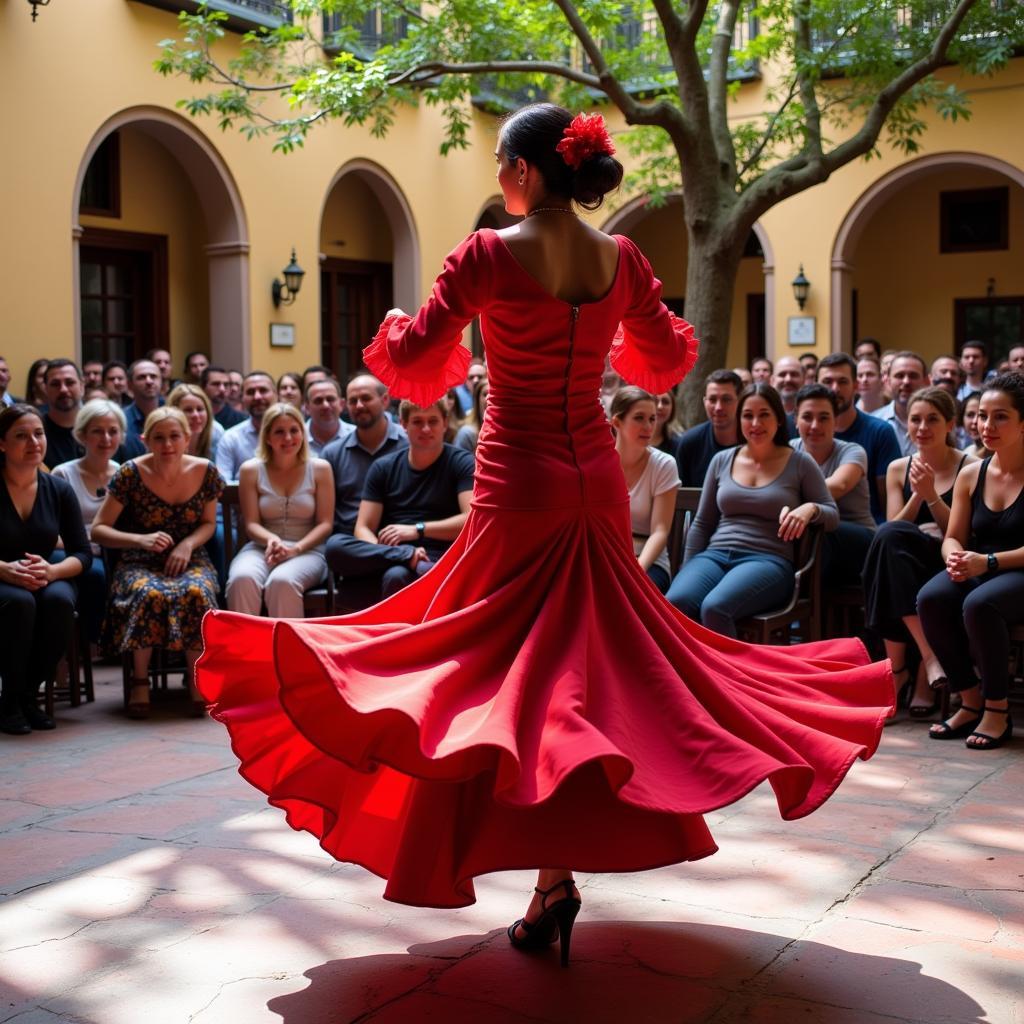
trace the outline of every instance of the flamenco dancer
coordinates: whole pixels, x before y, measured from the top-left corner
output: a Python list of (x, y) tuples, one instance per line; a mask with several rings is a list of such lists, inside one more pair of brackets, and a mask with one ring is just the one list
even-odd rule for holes
[(603, 120), (539, 103), (505, 120), (496, 149), (497, 177), (509, 213), (526, 217), (511, 229), (475, 231), (450, 254), (427, 302), (414, 317), (392, 310), (363, 357), (392, 394), (426, 407), (465, 378), (470, 352), (460, 344), (463, 327), (479, 315), (488, 353), (490, 396), (479, 440), (472, 512), (459, 537), (430, 573), (369, 610), (332, 619), (276, 621), (217, 611), (206, 616), (198, 685), (229, 732), (242, 775), (339, 860), (358, 863), (387, 880), (385, 899), (445, 909), (473, 903), (475, 875), (539, 866), (538, 885), (523, 917), (507, 930), (516, 949), (540, 949), (559, 941), (562, 963), (568, 963), (571, 928), (582, 903), (571, 872), (635, 871), (706, 857), (718, 849), (701, 815), (731, 803), (768, 779), (785, 820), (809, 814), (833, 793), (854, 760), (872, 755), (894, 699), (889, 663), (870, 663), (860, 642), (847, 639), (787, 647), (755, 647), (712, 633), (679, 613), (664, 599), (633, 556), (627, 488), (597, 393), (606, 355), (622, 378), (654, 394), (668, 391), (694, 366), (698, 348), (691, 326), (668, 311), (648, 261), (627, 237), (604, 235), (575, 216), (575, 206), (594, 210), (623, 177)]

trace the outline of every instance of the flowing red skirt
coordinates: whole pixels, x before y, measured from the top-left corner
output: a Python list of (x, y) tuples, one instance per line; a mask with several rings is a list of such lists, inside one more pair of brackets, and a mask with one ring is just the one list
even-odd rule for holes
[(835, 790), (855, 759), (872, 755), (894, 699), (889, 662), (871, 663), (861, 642), (849, 638), (790, 647), (753, 646), (714, 634), (680, 614), (657, 592), (629, 549), (628, 504), (512, 512), (475, 506), (460, 537), (435, 568), (399, 594), (359, 614), (320, 620), (271, 620), (215, 611), (204, 619), (205, 650), (196, 677), (215, 717), (226, 725), (244, 777), (284, 810), (291, 827), (312, 833), (336, 859), (358, 863), (386, 879), (385, 898), (413, 905), (454, 908), (474, 902), (473, 877), (498, 870), (558, 866), (593, 872), (640, 870), (705, 857), (718, 849), (701, 815), (729, 804), (768, 779), (786, 820), (809, 814)]

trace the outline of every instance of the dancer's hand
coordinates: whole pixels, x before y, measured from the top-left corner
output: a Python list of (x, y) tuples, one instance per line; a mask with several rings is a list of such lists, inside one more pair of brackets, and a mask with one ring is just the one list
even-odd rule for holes
[(399, 316), (406, 316), (405, 311), (397, 307), (393, 307), (387, 311), (386, 316), (387, 317), (394, 315)]

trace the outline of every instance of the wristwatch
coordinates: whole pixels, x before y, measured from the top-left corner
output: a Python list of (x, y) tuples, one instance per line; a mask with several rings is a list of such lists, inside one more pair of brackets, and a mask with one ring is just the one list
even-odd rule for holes
[(991, 572), (998, 571), (999, 565), (997, 556), (993, 553), (989, 553), (987, 556), (987, 571)]
[(418, 538), (422, 540), (425, 536), (425, 523), (421, 521), (415, 524), (417, 532)]

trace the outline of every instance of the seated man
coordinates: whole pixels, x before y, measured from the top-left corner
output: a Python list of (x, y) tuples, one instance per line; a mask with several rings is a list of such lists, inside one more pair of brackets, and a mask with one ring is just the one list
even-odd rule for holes
[(332, 538), (328, 549), (329, 565), (345, 579), (368, 576), (380, 580), (379, 597), (389, 597), (430, 568), (460, 532), (469, 514), (475, 460), (471, 453), (443, 442), (448, 419), (446, 403), (442, 400), (424, 409), (404, 400), (400, 407), (400, 421), (408, 436), (408, 447), (376, 460), (368, 472), (353, 536), (339, 534)]

